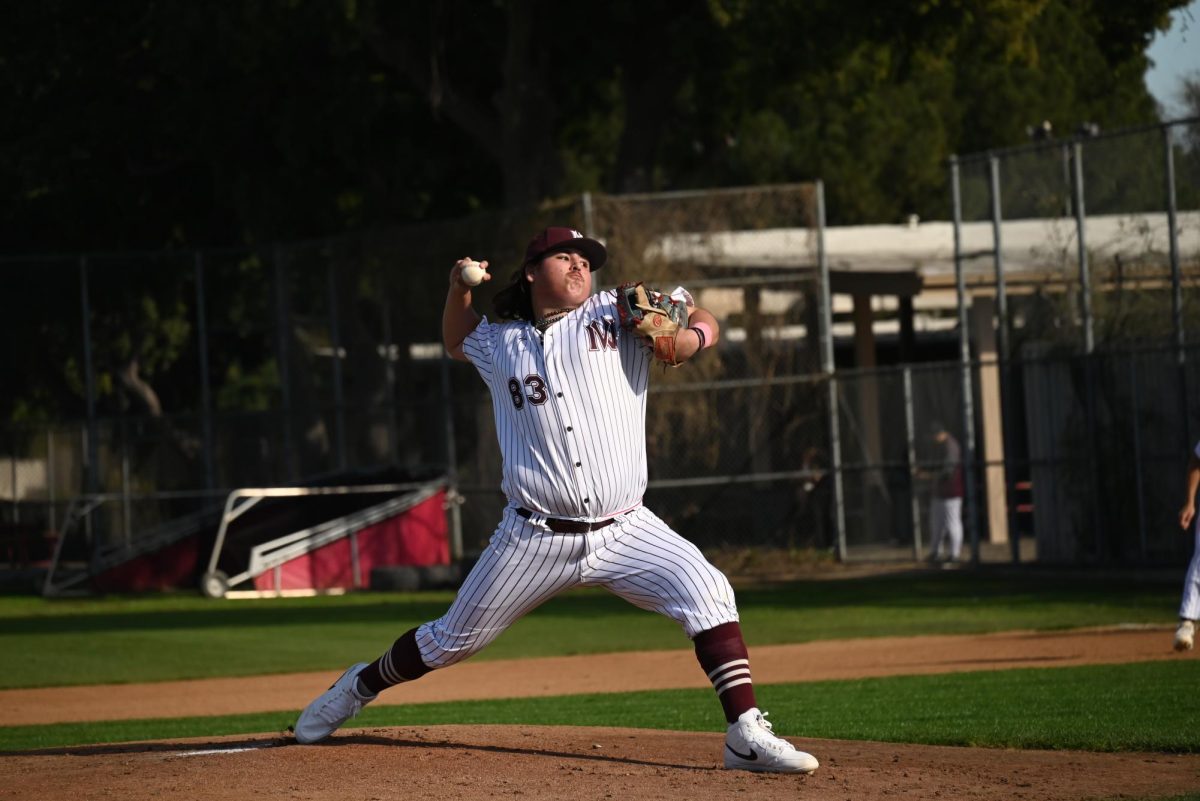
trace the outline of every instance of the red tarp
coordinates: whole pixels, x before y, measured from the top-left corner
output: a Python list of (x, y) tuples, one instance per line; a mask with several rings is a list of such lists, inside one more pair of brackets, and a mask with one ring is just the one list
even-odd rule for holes
[(94, 582), (97, 589), (106, 592), (130, 592), (163, 591), (193, 585), (200, 564), (199, 537), (193, 536), (175, 543), (159, 551), (142, 556), (119, 565), (97, 576)]
[[(353, 535), (357, 541), (359, 575), (357, 584), (352, 572), (350, 537), (345, 537), (280, 565), (281, 587), (275, 585), (275, 569), (252, 579), (257, 590), (351, 588), (368, 586), (371, 569), (376, 566), (449, 564), (450, 558), (443, 490), (439, 490), (431, 497), (398, 515), (365, 528)], [(206, 561), (209, 554), (199, 554), (199, 537), (192, 537), (118, 566), (96, 577), (96, 587), (102, 591), (125, 592), (158, 591), (187, 586), (194, 582), (202, 558)]]
[[(401, 514), (360, 530), (356, 535), (359, 574), (357, 584), (353, 572), (350, 537), (343, 538), (287, 562), (254, 578), (254, 587), (261, 591), (300, 589), (322, 589), (368, 587), (371, 569), (378, 566), (399, 565), (423, 566), (449, 563), (450, 559), (443, 491), (439, 491), (431, 497)], [(277, 572), (280, 578), (279, 587), (275, 584)]]

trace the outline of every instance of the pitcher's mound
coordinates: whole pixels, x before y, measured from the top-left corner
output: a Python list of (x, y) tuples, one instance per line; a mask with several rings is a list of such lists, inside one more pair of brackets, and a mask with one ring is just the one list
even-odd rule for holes
[(491, 725), (348, 729), (315, 746), (299, 746), (287, 736), (250, 736), (63, 748), (6, 755), (0, 763), (4, 799), (88, 798), (97, 797), (276, 801), (283, 798), (316, 801), (413, 798), (466, 800), (499, 798), (649, 801), (743, 797), (749, 799), (895, 799), (899, 798), (1074, 799), (1171, 796), (1200, 788), (1200, 755), (1109, 754), (981, 749), (789, 738), (799, 747), (816, 755), (823, 764), (812, 776), (755, 774), (721, 769), (722, 734), (629, 729)]

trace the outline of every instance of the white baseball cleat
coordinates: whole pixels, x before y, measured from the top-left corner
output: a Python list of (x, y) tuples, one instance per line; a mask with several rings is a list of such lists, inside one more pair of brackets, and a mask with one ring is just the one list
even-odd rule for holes
[(377, 695), (364, 696), (357, 691), (357, 677), (368, 664), (358, 663), (349, 668), (329, 689), (311, 703), (300, 715), (294, 727), (295, 740), (302, 744), (311, 744), (326, 738), (346, 722), (359, 713), (364, 705), (375, 699)]
[(819, 767), (817, 759), (809, 754), (798, 750), (790, 743), (774, 735), (771, 725), (757, 708), (751, 708), (741, 715), (737, 721), (729, 726), (725, 742), (724, 768), (764, 772), (788, 772), (811, 773)]
[(1174, 650), (1179, 651), (1192, 650), (1194, 646), (1194, 632), (1195, 628), (1194, 621), (1187, 619), (1182, 619), (1176, 631), (1174, 642)]

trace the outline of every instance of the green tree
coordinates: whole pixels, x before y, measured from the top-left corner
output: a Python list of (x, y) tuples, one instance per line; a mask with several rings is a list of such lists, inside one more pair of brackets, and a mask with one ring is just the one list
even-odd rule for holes
[[(115, 0), (100, 7), (82, 0), (10, 4), (0, 34), (0, 236), (5, 253), (149, 250), (246, 246), (268, 254), (273, 244), (537, 204), (584, 190), (624, 192), (825, 179), (832, 224), (945, 216), (947, 155), (1024, 142), (1026, 125), (1048, 118), (1060, 134), (1087, 120), (1109, 128), (1153, 120), (1156, 110), (1142, 83), (1146, 45), (1182, 0), (941, 0), (912, 4), (867, 0), (704, 0), (626, 0), (570, 4), (539, 0), (401, 2), (280, 0), (202, 7), (184, 0)], [(7, 351), (0, 369), (10, 399), (4, 416), (78, 413), (81, 372), (78, 271), (73, 260), (54, 270), (0, 261), (4, 292)], [(182, 305), (189, 287), (133, 275), (99, 286), (93, 321), (101, 387), (117, 410), (131, 403), (177, 409), (196, 400), (167, 388), (171, 375), (191, 375), (196, 356), (184, 343), (192, 317)], [(254, 337), (231, 337), (213, 371), (229, 379), (219, 398), (253, 397), (259, 405), (274, 374), (260, 328)], [(250, 310), (225, 330), (269, 325), (270, 301), (240, 297), (242, 281), (209, 281), (210, 310)], [(270, 292), (270, 276), (258, 255), (248, 258), (257, 292)], [(41, 359), (25, 347), (30, 332), (40, 332)], [(62, 366), (53, 378), (35, 375), (48, 363)]]
[(824, 178), (830, 191), (831, 222), (882, 221), (942, 207), (944, 156), (1021, 142), (1027, 125), (1049, 118), (1061, 132), (1087, 120), (1108, 128), (1153, 119), (1154, 107), (1142, 84), (1146, 44), (1182, 0), (940, 0), (916, 5), (866, 0), (710, 0), (685, 4), (661, 0), (563, 4), (542, 0), (324, 3), (311, 0), (274, 0), (203, 8), (181, 0), (117, 0), (100, 8), (80, 0), (50, 0), (12, 7), (0, 32), (0, 187), (0, 216), (6, 251), (57, 251), (245, 244), (305, 238), (544, 200), (584, 188), (616, 192)]

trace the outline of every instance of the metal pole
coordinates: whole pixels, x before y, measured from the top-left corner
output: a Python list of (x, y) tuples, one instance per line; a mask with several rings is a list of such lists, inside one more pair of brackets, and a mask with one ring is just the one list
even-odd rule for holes
[(1020, 549), (1015, 487), (1018, 479), (1014, 463), (1015, 451), (1012, 434), (1013, 418), (1017, 412), (1012, 396), (1012, 389), (1010, 329), (1002, 241), (1003, 218), (999, 160), (994, 154), (989, 159), (989, 184), (993, 237), (994, 272), (997, 294), (997, 316), (1001, 390), (1002, 438), (1004, 445), (1005, 503), (1011, 556), (1013, 564), (1020, 563)]
[(123, 542), (126, 549), (130, 549), (132, 544), (131, 527), (131, 501), (130, 478), (130, 467), (128, 449), (128, 420), (123, 415), (120, 419), (121, 458), (121, 483), (123, 530)]
[(335, 450), (338, 469), (344, 471), (347, 467), (344, 394), (342, 363), (343, 354), (340, 342), (340, 332), (338, 310), (339, 301), (334, 263), (331, 258), (327, 266), (327, 288), (329, 311), (329, 331), (333, 362), (334, 418)]
[(1094, 336), (1091, 301), (1090, 273), (1086, 243), (1086, 216), (1084, 198), (1083, 163), (1082, 142), (1076, 141), (1073, 145), (1073, 196), (1077, 238), (1080, 285), (1080, 300), (1084, 339), (1084, 353), (1090, 355), (1094, 350)]
[(197, 343), (201, 397), (201, 418), (205, 488), (211, 490), (216, 486), (214, 451), (214, 440), (210, 370), (207, 336), (206, 294), (205, 283), (205, 268), (203, 254), (197, 250), (194, 254), (194, 263), (196, 298)]
[(835, 555), (839, 561), (845, 561), (847, 554), (844, 489), (841, 454), (839, 412), (839, 389), (836, 375), (832, 326), (832, 294), (824, 238), (826, 219), (823, 181), (818, 179), (815, 183), (815, 194), (817, 225), (817, 257), (820, 288), (819, 312), (822, 370), (827, 378), (827, 394), (830, 453), (830, 466), (833, 482), (834, 521), (836, 538)]
[(46, 469), (48, 516), (48, 530), (52, 532), (57, 536), (56, 493), (55, 479), (56, 473), (55, 466), (53, 429), (48, 427), (46, 432), (47, 436), (47, 465)]
[(1188, 401), (1188, 386), (1186, 364), (1186, 337), (1183, 319), (1182, 285), (1178, 243), (1177, 207), (1171, 127), (1164, 126), (1163, 130), (1169, 257), (1172, 286), (1172, 319), (1176, 362), (1179, 376), (1179, 395), (1184, 442), (1192, 442), (1191, 423)]
[(963, 460), (965, 479), (964, 515), (967, 524), (972, 550), (972, 563), (978, 565), (979, 560), (979, 533), (977, 521), (975, 490), (975, 436), (972, 371), (967, 312), (967, 298), (962, 260), (962, 212), (959, 164), (956, 156), (950, 156), (950, 165), (953, 215), (954, 253), (959, 334), (960, 377), (962, 394)]
[(1071, 150), (1069, 145), (1065, 143), (1062, 146), (1062, 161), (1064, 188), (1064, 216), (1070, 216), (1074, 214), (1072, 200), (1073, 195), (1071, 173), (1072, 175), (1072, 165)]
[(1177, 230), (1177, 212), (1173, 149), (1171, 142), (1169, 125), (1163, 127), (1166, 202), (1167, 208), (1169, 262), (1172, 279), (1172, 319), (1177, 362), (1184, 363), (1185, 331), (1183, 322), (1181, 280)]
[(596, 235), (594, 217), (594, 209), (592, 196), (590, 191), (585, 191), (582, 195), (581, 200), (584, 232), (585, 236), (593, 239)]
[(440, 363), (441, 371), (441, 385), (444, 428), (444, 440), (446, 452), (446, 471), (449, 488), (448, 496), (450, 519), (450, 544), (451, 558), (455, 560), (461, 559), (463, 554), (461, 508), (461, 497), (458, 491), (458, 481), (453, 397), (451, 387), (449, 367), (451, 360), (448, 355), (443, 355)]
[[(93, 503), (89, 503), (82, 513), (83, 529), (85, 540), (90, 546), (93, 534), (91, 518), (91, 511), (99, 504)], [(88, 447), (88, 429), (86, 425), (80, 431), (82, 438), (81, 450), (84, 452), (85, 472), (87, 468), (86, 464)], [(69, 527), (71, 523), (71, 513), (69, 504), (67, 512), (67, 518), (64, 522), (64, 528)], [(70, 503), (74, 503), (75, 498), (71, 498)], [(84, 498), (88, 497), (85, 493)]]
[(1010, 353), (1008, 308), (1002, 244), (1002, 202), (1000, 188), (999, 161), (993, 154), (989, 159), (989, 189), (992, 220), (994, 267), (997, 295), (998, 344), (1001, 358), (1006, 360)]
[(1137, 354), (1131, 352), (1129, 356), (1132, 403), (1132, 412), (1131, 417), (1133, 440), (1133, 464), (1135, 472), (1135, 481), (1138, 515), (1138, 525), (1141, 561), (1145, 562), (1147, 555), (1147, 530), (1145, 512), (1145, 503), (1143, 483), (1139, 417), (1138, 412), (1140, 408), (1140, 397), (1136, 363)]
[(20, 521), (19, 508), (19, 497), (18, 476), (15, 435), (12, 444), (11, 442), (10, 455), (11, 484), (12, 492), (12, 523), (17, 525)]
[(820, 308), (819, 319), (819, 342), (822, 371), (828, 374), (834, 373), (834, 352), (832, 328), (832, 296), (825, 250), (824, 235), (824, 200), (823, 181), (817, 180), (815, 188), (817, 215), (817, 255), (819, 287), (820, 292), (819, 303)]
[[(80, 276), (83, 353), (85, 380), (86, 412), (85, 467), (84, 487), (87, 494), (96, 492), (98, 485), (98, 437), (96, 426), (95, 380), (92, 347), (90, 332), (90, 305), (88, 276), (89, 265), (87, 256), (81, 256), (80, 261)], [(90, 524), (90, 514), (88, 518)]]
[(1105, 517), (1100, 508), (1102, 499), (1099, 479), (1096, 448), (1095, 376), (1094, 351), (1095, 346), (1091, 302), (1090, 270), (1086, 242), (1086, 216), (1083, 171), (1083, 143), (1076, 140), (1072, 147), (1074, 209), (1076, 221), (1080, 285), (1080, 300), (1084, 338), (1085, 399), (1085, 416), (1088, 435), (1088, 457), (1093, 497), (1090, 506), (1097, 545), (1097, 557), (1102, 557), (1107, 547), (1104, 521)]
[(905, 433), (910, 483), (910, 510), (913, 532), (912, 543), (914, 560), (919, 561), (922, 556), (920, 501), (916, 481), (917, 459), (915, 440), (914, 410), (911, 366), (903, 367), (903, 378), (905, 421)]

